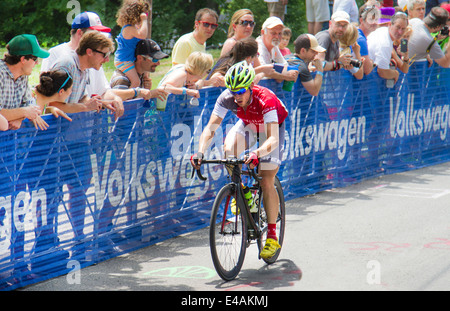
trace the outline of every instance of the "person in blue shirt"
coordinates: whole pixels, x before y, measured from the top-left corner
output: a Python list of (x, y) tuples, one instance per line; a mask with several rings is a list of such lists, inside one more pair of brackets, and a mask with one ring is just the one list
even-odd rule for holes
[(371, 73), (374, 67), (374, 62), (370, 59), (368, 47), (367, 42), (367, 38), (370, 33), (377, 29), (378, 25), (379, 16), (381, 15), (380, 10), (376, 6), (364, 4), (364, 5), (360, 7), (359, 14), (359, 22), (360, 24), (358, 28), (359, 35), (357, 41), (357, 42), (360, 47), (360, 55), (365, 58), (364, 65), (364, 75)]

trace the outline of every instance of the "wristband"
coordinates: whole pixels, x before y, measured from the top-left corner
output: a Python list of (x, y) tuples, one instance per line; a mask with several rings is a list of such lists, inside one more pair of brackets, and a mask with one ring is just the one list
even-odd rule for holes
[(137, 96), (138, 92), (137, 88), (133, 88), (134, 92), (134, 96), (133, 98), (134, 100)]
[(187, 91), (186, 87), (182, 87), (182, 95), (186, 95)]
[(317, 74), (322, 76), (322, 78), (324, 74), (322, 73), (324, 72), (318, 71), (317, 70)]

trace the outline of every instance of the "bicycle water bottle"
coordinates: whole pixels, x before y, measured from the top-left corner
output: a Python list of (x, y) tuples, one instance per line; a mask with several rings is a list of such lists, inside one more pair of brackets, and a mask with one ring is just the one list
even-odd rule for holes
[(243, 186), (244, 196), (248, 203), (248, 206), (251, 208), (253, 204), (253, 199), (252, 195), (250, 191), (250, 188), (246, 186)]
[(257, 213), (258, 211), (257, 206), (259, 199), (259, 195), (258, 191), (256, 191), (254, 197), (253, 196), (253, 201), (250, 210), (251, 213)]

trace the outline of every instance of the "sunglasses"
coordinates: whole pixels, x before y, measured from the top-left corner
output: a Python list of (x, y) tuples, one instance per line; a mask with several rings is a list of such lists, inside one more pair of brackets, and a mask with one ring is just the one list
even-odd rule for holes
[(210, 28), (214, 30), (217, 29), (218, 25), (218, 24), (211, 23), (202, 21), (199, 21), (199, 23), (200, 23), (206, 28), (210, 27)]
[(245, 27), (250, 26), (250, 27), (254, 27), (256, 23), (253, 21), (243, 20), (245, 21), (239, 21), (239, 24)]
[(145, 59), (150, 60), (154, 63), (156, 63), (160, 61), (159, 59), (153, 58), (150, 57), (146, 55), (142, 55)]
[(93, 49), (91, 50), (97, 53), (102, 54), (104, 59), (108, 58), (111, 54), (111, 52), (104, 53), (104, 52), (99, 51), (95, 49)]
[(242, 88), (241, 89), (236, 91), (232, 91), (230, 90), (233, 95), (241, 95), (245, 93), (248, 89), (249, 88), (244, 88), (246, 87)]
[(63, 72), (64, 70), (68, 76), (67, 78), (60, 87), (56, 93), (60, 93), (59, 92), (68, 82), (68, 81), (72, 79), (71, 75), (69, 73), (66, 69), (62, 68)]
[(29, 55), (25, 57), (25, 59), (30, 60), (30, 59), (34, 61), (35, 62), (37, 62), (38, 58), (38, 57), (33, 55)]

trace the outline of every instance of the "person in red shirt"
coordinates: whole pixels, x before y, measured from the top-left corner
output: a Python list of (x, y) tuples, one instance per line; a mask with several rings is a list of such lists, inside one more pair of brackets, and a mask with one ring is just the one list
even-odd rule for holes
[(196, 169), (200, 167), (203, 156), (216, 131), (230, 109), (239, 119), (227, 135), (224, 145), (225, 157), (232, 156), (237, 157), (243, 152), (255, 144), (257, 135), (261, 138), (258, 148), (250, 152), (246, 162), (252, 169), (254, 163), (260, 160), (260, 167), (259, 174), (262, 178), (261, 185), (264, 195), (263, 199), (268, 221), (268, 230), (266, 244), (259, 256), (266, 258), (271, 258), (281, 246), (277, 243), (276, 224), (278, 212), (278, 196), (274, 185), (275, 177), (280, 167), (284, 146), (285, 126), (284, 122), (288, 115), (288, 111), (282, 102), (271, 90), (253, 83), (255, 72), (252, 66), (243, 61), (232, 66), (225, 75), (225, 84), (227, 88), (218, 98), (208, 124), (202, 133), (200, 139), (198, 152), (192, 157), (191, 162)]

